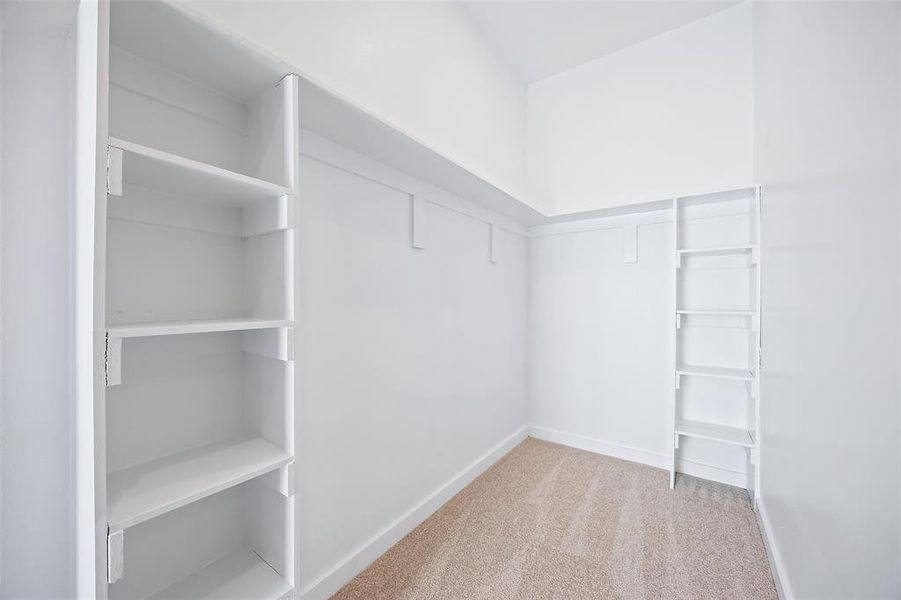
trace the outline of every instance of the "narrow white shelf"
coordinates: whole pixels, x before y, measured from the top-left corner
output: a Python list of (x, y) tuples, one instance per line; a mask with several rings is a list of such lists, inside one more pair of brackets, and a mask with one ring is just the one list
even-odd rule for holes
[(755, 373), (748, 369), (742, 369), (715, 367), (684, 365), (678, 365), (675, 372), (679, 375), (698, 376), (713, 378), (740, 380), (750, 381), (755, 379)]
[(739, 246), (717, 247), (689, 249), (678, 249), (676, 251), (679, 256), (709, 256), (720, 255), (743, 254), (748, 254), (753, 253), (755, 246), (751, 245), (741, 245)]
[(109, 474), (107, 494), (107, 515), (110, 531), (123, 530), (279, 468), (291, 462), (292, 458), (289, 453), (262, 439), (257, 438), (235, 443), (222, 443), (205, 446), (115, 472)]
[(128, 141), (109, 137), (109, 147), (122, 149), (122, 181), (126, 184), (133, 184), (174, 194), (196, 198), (202, 200), (238, 205), (246, 205), (270, 198), (275, 198), (293, 193), (289, 188), (269, 182)]
[(676, 433), (684, 436), (710, 440), (749, 448), (754, 446), (754, 442), (750, 432), (746, 429), (723, 425), (687, 419), (679, 419), (676, 424)]
[(219, 319), (211, 320), (167, 321), (110, 325), (107, 330), (110, 338), (126, 338), (205, 333), (236, 331), (289, 327), (293, 327), (293, 321), (287, 320), (259, 319)]
[(675, 312), (682, 315), (699, 315), (722, 316), (754, 316), (757, 311), (747, 310), (729, 310), (707, 309), (680, 309)]
[(244, 550), (226, 556), (153, 595), (147, 600), (231, 600), (244, 599), (265, 600), (282, 600), (290, 595), (293, 590), (292, 586), (266, 563), (250, 550)]

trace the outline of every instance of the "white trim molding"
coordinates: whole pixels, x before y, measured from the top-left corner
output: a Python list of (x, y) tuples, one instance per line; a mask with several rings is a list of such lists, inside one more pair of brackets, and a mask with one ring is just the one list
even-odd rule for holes
[(795, 596), (792, 592), (784, 562), (772, 532), (772, 527), (762, 497), (756, 502), (756, 515), (769, 562), (776, 589), (780, 600), (794, 600)]

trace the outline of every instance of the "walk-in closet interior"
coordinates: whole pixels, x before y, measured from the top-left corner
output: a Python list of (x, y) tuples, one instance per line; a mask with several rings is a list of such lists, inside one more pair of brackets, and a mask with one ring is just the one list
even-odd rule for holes
[(536, 598), (893, 598), (901, 594), (898, 461), (901, 222), (901, 5), (893, 2), (361, 2), (141, 0), (66, 0), (59, 2), (3, 2), (0, 11), (2, 385), (0, 400), (0, 599), (103, 600), (397, 600)]

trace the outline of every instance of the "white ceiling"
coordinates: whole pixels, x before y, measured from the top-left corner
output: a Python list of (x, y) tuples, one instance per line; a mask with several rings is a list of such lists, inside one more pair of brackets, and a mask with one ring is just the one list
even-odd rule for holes
[(666, 1), (636, 0), (546, 1), (469, 1), (463, 3), (501, 57), (525, 83), (529, 83), (555, 74), (691, 22), (735, 4), (736, 0)]

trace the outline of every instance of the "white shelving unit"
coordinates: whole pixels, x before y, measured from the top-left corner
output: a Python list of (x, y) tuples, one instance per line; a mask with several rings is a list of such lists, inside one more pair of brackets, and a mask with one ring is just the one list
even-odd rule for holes
[[(674, 200), (674, 377), (672, 401), (672, 444), (670, 486), (674, 487), (677, 473), (683, 463), (731, 470), (713, 463), (736, 465), (738, 453), (744, 453), (743, 485), (753, 492), (758, 489), (759, 423), (760, 300), (760, 187)], [(692, 458), (685, 456), (691, 444)]]
[(115, 2), (99, 7), (109, 15), (108, 39), (100, 16), (98, 129), (105, 138), (106, 194), (96, 202), (95, 301), (102, 336), (95, 359), (105, 385), (95, 389), (93, 440), (96, 459), (93, 475), (98, 548), (96, 597), (102, 600), (238, 599), (284, 600), (293, 598), (296, 579), (294, 471), (295, 458), (294, 353), (295, 202), (298, 188), (299, 78), (279, 63), (164, 2)]

